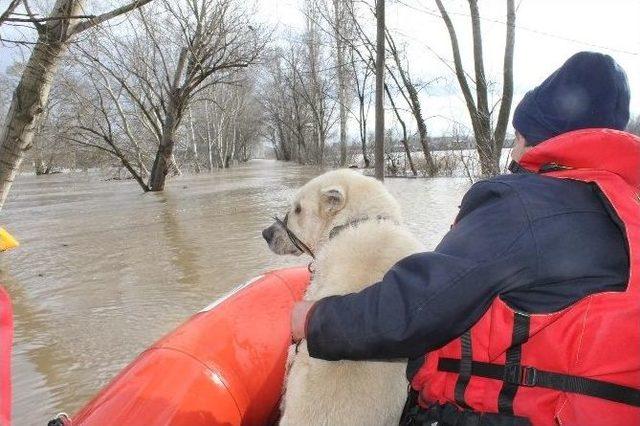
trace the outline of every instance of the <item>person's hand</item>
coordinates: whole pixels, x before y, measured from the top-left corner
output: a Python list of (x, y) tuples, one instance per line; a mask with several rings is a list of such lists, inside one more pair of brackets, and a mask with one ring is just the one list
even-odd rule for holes
[(311, 309), (315, 302), (313, 301), (302, 301), (296, 303), (293, 308), (291, 315), (291, 324), (292, 340), (297, 343), (305, 338), (305, 332), (307, 317)]

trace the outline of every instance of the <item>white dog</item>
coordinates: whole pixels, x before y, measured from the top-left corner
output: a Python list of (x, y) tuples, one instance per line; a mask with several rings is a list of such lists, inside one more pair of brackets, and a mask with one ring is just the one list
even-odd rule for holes
[[(278, 254), (315, 254), (314, 275), (305, 296), (306, 300), (315, 300), (328, 296), (357, 292), (382, 279), (383, 275), (400, 259), (422, 250), (421, 244), (402, 226), (399, 205), (379, 181), (348, 170), (338, 170), (326, 173), (310, 181), (299, 190), (283, 222), (279, 220), (262, 232), (271, 250)], [(390, 425), (398, 423), (407, 392), (404, 360), (391, 360), (383, 362), (361, 361), (326, 361), (309, 357), (305, 341), (292, 356), (285, 387), (281, 425)]]

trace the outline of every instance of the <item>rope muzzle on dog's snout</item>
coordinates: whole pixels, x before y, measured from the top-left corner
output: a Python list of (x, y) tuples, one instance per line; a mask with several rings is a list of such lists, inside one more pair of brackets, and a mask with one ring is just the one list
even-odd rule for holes
[(286, 232), (289, 239), (294, 246), (300, 251), (309, 254), (315, 260), (315, 256), (313, 252), (303, 241), (299, 239), (291, 229), (287, 226), (288, 220), (288, 213), (284, 216), (284, 220), (280, 220), (276, 215), (274, 218), (275, 222), (279, 224)]

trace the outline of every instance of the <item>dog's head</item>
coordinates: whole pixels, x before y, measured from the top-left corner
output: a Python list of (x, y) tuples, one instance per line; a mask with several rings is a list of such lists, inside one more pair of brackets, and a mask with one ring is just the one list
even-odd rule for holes
[(346, 169), (342, 169), (325, 173), (313, 179), (300, 188), (282, 219), (278, 219), (261, 233), (272, 251), (282, 255), (286, 254), (299, 255), (305, 252), (307, 248), (314, 253), (328, 238), (333, 227), (347, 223), (351, 220), (369, 217), (383, 216), (400, 222), (400, 211), (396, 202), (383, 185), (377, 180)]

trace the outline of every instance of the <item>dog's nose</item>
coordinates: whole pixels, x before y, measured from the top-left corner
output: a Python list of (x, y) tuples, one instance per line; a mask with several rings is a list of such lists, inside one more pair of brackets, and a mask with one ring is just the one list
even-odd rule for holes
[(265, 240), (269, 243), (273, 237), (274, 231), (272, 226), (271, 226), (267, 228), (266, 228), (262, 231), (262, 235)]

